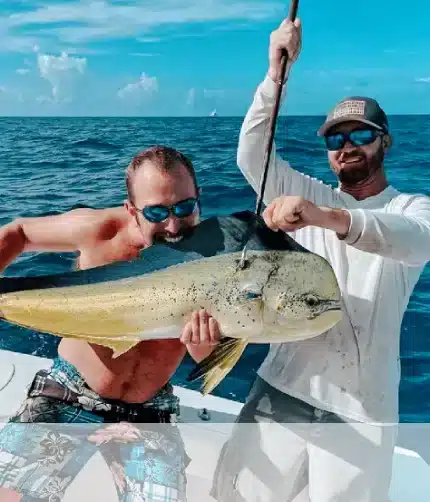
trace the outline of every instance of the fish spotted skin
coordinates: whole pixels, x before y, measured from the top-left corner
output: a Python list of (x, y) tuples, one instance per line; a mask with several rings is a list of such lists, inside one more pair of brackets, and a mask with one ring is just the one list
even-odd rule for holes
[[(224, 341), (194, 374), (195, 378), (205, 377), (204, 392), (214, 387), (231, 369), (240, 357), (248, 343), (286, 342), (317, 336), (329, 329), (341, 319), (339, 288), (333, 270), (325, 259), (304, 249), (287, 236), (277, 236), (247, 212), (220, 218), (213, 218), (202, 222), (190, 236), (179, 243), (153, 246), (144, 250), (136, 261), (109, 265), (92, 269), (48, 276), (0, 279), (0, 315), (7, 322), (57, 336), (78, 339), (112, 348), (115, 358), (143, 340), (173, 338), (179, 338), (186, 320), (192, 312), (201, 308), (206, 310), (218, 321)], [(255, 234), (248, 247), (246, 267), (239, 267), (244, 238), (251, 224), (255, 226)], [(234, 338), (238, 343), (227, 342)]]

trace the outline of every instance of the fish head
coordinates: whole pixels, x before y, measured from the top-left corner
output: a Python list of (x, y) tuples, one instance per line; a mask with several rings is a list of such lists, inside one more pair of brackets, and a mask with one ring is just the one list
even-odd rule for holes
[(324, 258), (311, 252), (291, 251), (276, 251), (267, 256), (268, 260), (272, 262), (273, 268), (262, 290), (263, 314), (263, 321), (266, 333), (271, 333), (281, 341), (307, 338), (321, 334), (336, 325), (342, 319), (341, 295), (337, 280), (331, 265)]
[(220, 271), (213, 274), (214, 281), (208, 293), (208, 297), (211, 302), (211, 312), (220, 324), (223, 335), (235, 338), (260, 336), (263, 325), (263, 291), (273, 268), (273, 264), (264, 258), (264, 251), (261, 255), (250, 252), (247, 261), (247, 267), (240, 267), (240, 253), (233, 257), (233, 263), (230, 259), (232, 255), (228, 255), (228, 260), (219, 262)]

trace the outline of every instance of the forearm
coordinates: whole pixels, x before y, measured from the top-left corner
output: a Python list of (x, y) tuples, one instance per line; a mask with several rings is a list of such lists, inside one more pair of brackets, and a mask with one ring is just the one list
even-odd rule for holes
[[(269, 131), (270, 119), (275, 105), (277, 85), (268, 74), (258, 87), (255, 93), (253, 101), (247, 113), (241, 128), (237, 153), (237, 163), (243, 175), (256, 192), (259, 193), (265, 160)], [(328, 205), (333, 204), (333, 189), (319, 180), (303, 174), (292, 168), (288, 161), (281, 158), (276, 152), (276, 144), (273, 142), (265, 191), (264, 204), (269, 204), (273, 199), (282, 195), (299, 195), (320, 205), (323, 204)], [(282, 99), (286, 93), (288, 81), (284, 85)]]
[(421, 266), (430, 260), (430, 220), (426, 218), (384, 213), (370, 210), (350, 210), (351, 223), (348, 233), (345, 238), (346, 243), (358, 249), (396, 260), (411, 266)]
[(323, 220), (316, 225), (337, 232), (339, 238), (347, 244), (363, 251), (380, 255), (413, 266), (423, 266), (430, 260), (430, 207), (408, 214), (386, 213), (369, 209), (356, 209), (352, 210), (325, 208), (320, 208), (323, 212)]
[[(267, 75), (257, 88), (251, 105), (246, 115), (241, 128), (240, 133), (237, 152), (237, 162), (238, 166), (249, 183), (257, 193), (259, 192), (263, 170), (269, 131), (270, 116), (275, 104), (276, 83)], [(283, 190), (282, 181), (279, 176), (278, 167), (278, 162), (285, 163), (283, 175), (289, 166), (276, 156), (276, 145), (274, 140), (272, 147), (268, 178), (266, 182), (265, 201), (266, 202), (282, 194)], [(285, 84), (283, 92), (285, 95), (287, 84)]]
[(17, 220), (0, 228), (0, 270), (1, 272), (18, 256), (25, 250), (26, 238), (21, 226)]

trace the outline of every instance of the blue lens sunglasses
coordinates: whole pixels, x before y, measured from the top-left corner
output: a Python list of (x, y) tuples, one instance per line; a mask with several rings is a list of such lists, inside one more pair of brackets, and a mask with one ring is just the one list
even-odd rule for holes
[(185, 218), (193, 214), (197, 207), (200, 208), (199, 196), (194, 198), (188, 198), (169, 206), (165, 205), (149, 205), (140, 209), (134, 206), (137, 211), (141, 212), (145, 219), (152, 223), (160, 223), (168, 218), (171, 213), (178, 218)]
[(333, 151), (339, 150), (343, 148), (348, 140), (351, 144), (351, 145), (360, 147), (361, 146), (368, 145), (374, 142), (378, 136), (384, 136), (384, 132), (375, 129), (369, 128), (367, 129), (360, 129), (349, 132), (342, 133), (342, 132), (331, 134), (325, 136), (325, 142), (328, 150)]

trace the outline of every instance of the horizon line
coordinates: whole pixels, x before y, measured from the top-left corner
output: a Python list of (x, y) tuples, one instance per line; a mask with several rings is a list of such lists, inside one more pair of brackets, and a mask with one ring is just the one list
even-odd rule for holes
[[(0, 115), (0, 119), (29, 118), (118, 118), (141, 119), (160, 119), (181, 118), (196, 119), (205, 118), (213, 120), (221, 118), (244, 118), (246, 115), (218, 115), (215, 117), (207, 115)], [(279, 114), (277, 118), (299, 118), (303, 117), (310, 118), (317, 118), (326, 117), (326, 114)], [(387, 114), (388, 117), (408, 117), (413, 116), (426, 117), (430, 117), (430, 112), (428, 113), (397, 113)]]

